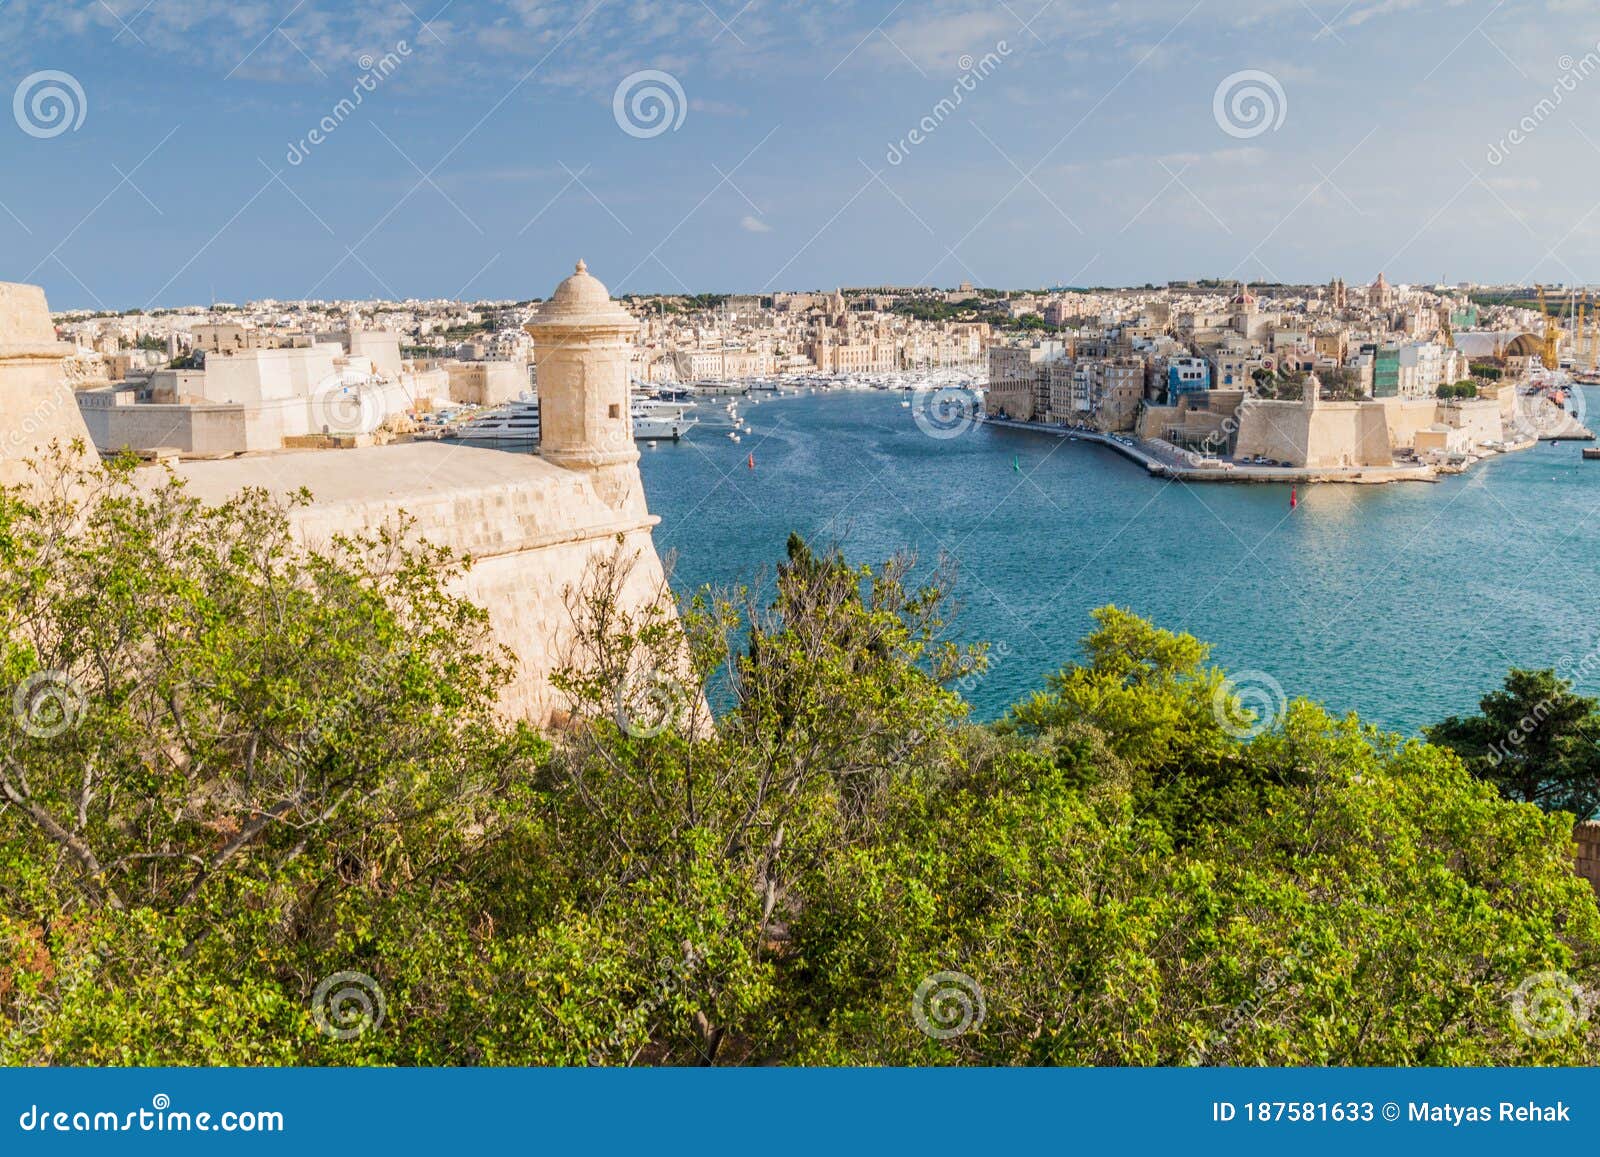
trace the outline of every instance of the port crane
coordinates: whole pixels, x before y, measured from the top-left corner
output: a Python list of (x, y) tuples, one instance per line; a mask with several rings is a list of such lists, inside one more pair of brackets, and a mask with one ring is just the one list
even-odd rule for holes
[(1538, 287), (1538, 301), (1544, 320), (1542, 363), (1547, 370), (1557, 370), (1559, 366), (1559, 353), (1560, 331), (1554, 318), (1550, 313), (1544, 287), (1541, 283)]

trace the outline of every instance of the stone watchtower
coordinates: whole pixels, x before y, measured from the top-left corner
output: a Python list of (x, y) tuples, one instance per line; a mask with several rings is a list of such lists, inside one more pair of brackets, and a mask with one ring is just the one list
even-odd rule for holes
[(0, 485), (19, 485), (32, 478), (25, 461), (56, 440), (65, 451), (75, 439), (89, 447), (89, 436), (70, 385), (65, 380), (63, 363), (73, 352), (73, 346), (58, 341), (42, 288), (38, 286), (0, 282)]
[(599, 498), (620, 514), (643, 516), (648, 513), (637, 465), (640, 456), (633, 435), (630, 409), (629, 360), (639, 322), (613, 301), (605, 285), (588, 273), (584, 261), (578, 261), (575, 273), (562, 282), (525, 328), (533, 338), (540, 406), (540, 455), (553, 465), (588, 475)]
[(1308, 411), (1314, 411), (1320, 408), (1322, 403), (1320, 378), (1313, 371), (1308, 374), (1304, 384), (1302, 402), (1304, 409)]

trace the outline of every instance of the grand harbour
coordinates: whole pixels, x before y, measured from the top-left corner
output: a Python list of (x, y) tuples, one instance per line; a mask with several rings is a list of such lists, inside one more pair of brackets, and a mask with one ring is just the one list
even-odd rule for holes
[[(1391, 285), (1381, 273), (1367, 286), (1178, 282), (1162, 287), (1020, 291), (878, 287), (747, 295), (625, 297), (628, 434), (643, 453), (642, 476), (680, 589), (758, 581), (792, 528), (869, 557), (906, 548), (957, 562), (965, 608), (955, 633), (996, 647), (1002, 660), (969, 695), (980, 711), (999, 712), (1071, 652), (1092, 608), (1112, 600), (1216, 642), (1219, 657), (1300, 693), (1406, 731), (1467, 704), (1511, 662), (1592, 649), (1564, 599), (1592, 560), (1562, 529), (1600, 473), (1588, 466), (1587, 383), (1596, 382), (1599, 312), (1588, 290), (1563, 286)], [(64, 375), (95, 448), (175, 465), (277, 459), (293, 451), (310, 489), (352, 449), (407, 441), (539, 453), (542, 415), (533, 333), (542, 302), (262, 301), (114, 314), (56, 313)], [(1445, 490), (1345, 485), (1445, 481)], [(1546, 576), (1508, 587), (1488, 571)]]
[(232, 5), (136, 0), (0, 2), (0, 437), (0, 1137), (82, 1135), (95, 1153), (201, 1132), (278, 1134), (309, 1154), (539, 1148), (666, 1157), (754, 1144), (772, 1156), (1050, 1151), (1069, 1141), (1136, 1154), (1416, 1153), (1431, 1135), (1468, 1154), (1583, 1145), (1600, 1111), (1600, 381), (1600, 5), (1489, 0), (1077, 0), (285, 1)]

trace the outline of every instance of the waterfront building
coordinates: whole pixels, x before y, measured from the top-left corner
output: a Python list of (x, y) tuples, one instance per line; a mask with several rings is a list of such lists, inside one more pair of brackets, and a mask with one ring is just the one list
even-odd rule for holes
[(1458, 350), (1431, 342), (1415, 342), (1402, 345), (1397, 349), (1397, 394), (1402, 397), (1433, 397), (1440, 386), (1452, 384), (1467, 377), (1469, 372), (1466, 359)]
[(1187, 357), (1172, 359), (1167, 365), (1167, 394), (1170, 400), (1186, 394), (1208, 391), (1211, 387), (1211, 368), (1209, 363), (1202, 358)]
[(1066, 348), (1061, 342), (1041, 342), (1026, 346), (992, 346), (988, 352), (987, 412), (1020, 420), (1045, 420), (1050, 406), (1050, 381), (1048, 368), (1043, 376), (1035, 372), (1038, 366), (1062, 359), (1066, 356)]

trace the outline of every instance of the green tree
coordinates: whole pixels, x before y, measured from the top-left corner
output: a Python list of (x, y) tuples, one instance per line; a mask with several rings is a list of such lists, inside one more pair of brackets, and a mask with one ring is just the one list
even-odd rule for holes
[(36, 1028), (0, 1041), (0, 1060), (93, 1063), (325, 1062), (353, 1056), (316, 1029), (307, 1001), (318, 979), (348, 968), (371, 974), (394, 993), (412, 989), (411, 970), (445, 970), (444, 959), (425, 960), (452, 921), (483, 910), (481, 902), (452, 915), (455, 866), (476, 847), (511, 774), (543, 747), (530, 733), (501, 725), (492, 709), (507, 663), (487, 639), (485, 612), (447, 593), (461, 562), (436, 549), (408, 544), (405, 526), (336, 541), (323, 553), (309, 552), (290, 531), (289, 511), (256, 491), (207, 509), (172, 480), (125, 465), (82, 470), (61, 457), (41, 470), (39, 493), (0, 496), (0, 677), (15, 708), (0, 715), (0, 939), (14, 949), (0, 974), (15, 1026)]
[[(1502, 801), (1444, 749), (1390, 738), (1299, 701), (1282, 707), (1268, 728), (1247, 741), (1233, 737), (1231, 691), (1193, 639), (1156, 630), (1123, 612), (1099, 612), (1100, 627), (1086, 642), (1087, 664), (1063, 671), (1002, 730), (1025, 743), (975, 736), (935, 789), (908, 798), (877, 839), (817, 865), (804, 882), (805, 900), (792, 926), (795, 965), (804, 972), (788, 1022), (803, 1060), (858, 1063), (1103, 1064), (1449, 1064), (1551, 1061), (1595, 1056), (1593, 1028), (1573, 1017), (1547, 1040), (1523, 1032), (1510, 1008), (1526, 980), (1559, 968), (1575, 985), (1594, 975), (1600, 932), (1592, 889), (1571, 871), (1569, 832), (1562, 819)], [(1176, 824), (1166, 804), (1173, 782), (1186, 783), (1189, 815)], [(943, 990), (945, 1019), (925, 1028)]]
[(1424, 730), (1429, 741), (1458, 753), (1475, 776), (1495, 785), (1504, 797), (1589, 819), (1600, 805), (1600, 701), (1572, 693), (1572, 685), (1552, 670), (1511, 669), (1501, 688), (1480, 699), (1480, 715), (1450, 718)]
[(256, 492), (207, 508), (158, 472), (54, 463), (35, 492), (0, 494), (0, 685), (19, 710), (0, 719), (0, 1064), (631, 1064), (638, 1063), (1339, 1064), (1594, 1063), (1595, 1029), (1577, 1018), (1536, 1034), (1519, 1025), (1513, 993), (1540, 976), (1593, 987), (1600, 972), (1600, 910), (1571, 867), (1570, 821), (1503, 798), (1446, 748), (1387, 736), (1302, 701), (1265, 701), (1209, 663), (1207, 646), (1112, 607), (1100, 610), (1082, 654), (993, 728), (968, 723), (960, 688), (986, 676), (989, 654), (946, 640), (951, 575), (901, 558), (867, 567), (793, 539), (771, 582), (734, 592), (638, 601), (634, 560), (620, 540), (568, 593), (573, 633), (558, 679), (572, 714), (548, 739), (503, 721), (494, 708), (509, 662), (488, 637), (484, 612), (450, 593), (462, 562), (416, 541), (404, 524), (309, 551), (292, 529), (294, 512)]

